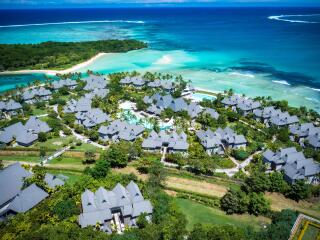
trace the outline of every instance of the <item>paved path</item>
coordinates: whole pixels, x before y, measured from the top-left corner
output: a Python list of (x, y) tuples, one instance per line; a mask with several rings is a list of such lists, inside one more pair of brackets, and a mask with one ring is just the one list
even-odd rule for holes
[(58, 157), (60, 156), (65, 152), (70, 149), (71, 146), (68, 146), (64, 148), (60, 150), (59, 150), (50, 156), (49, 156), (42, 161), (42, 164), (46, 164), (53, 159)]
[[(73, 129), (67, 125), (64, 125), (69, 129), (70, 129), (74, 137), (75, 137), (79, 140), (84, 143), (86, 143), (90, 144), (94, 146), (102, 149), (105, 150), (107, 149), (107, 147), (92, 141), (88, 138), (82, 135), (75, 132), (74, 129)], [(60, 116), (59, 115), (58, 110), (58, 106), (56, 105), (53, 106), (54, 111), (58, 114), (58, 118), (61, 120), (62, 120)]]
[(164, 147), (162, 152), (161, 163), (166, 166), (170, 167), (174, 167), (175, 168), (179, 166), (178, 164), (170, 163), (165, 161), (165, 156), (167, 152), (167, 147)]

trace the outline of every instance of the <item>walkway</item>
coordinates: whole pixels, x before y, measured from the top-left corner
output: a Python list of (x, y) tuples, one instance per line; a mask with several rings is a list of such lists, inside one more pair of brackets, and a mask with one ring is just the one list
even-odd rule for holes
[(46, 164), (53, 159), (58, 157), (62, 155), (65, 152), (70, 149), (71, 146), (70, 145), (66, 147), (60, 150), (59, 150), (50, 156), (49, 156), (43, 160), (41, 164)]

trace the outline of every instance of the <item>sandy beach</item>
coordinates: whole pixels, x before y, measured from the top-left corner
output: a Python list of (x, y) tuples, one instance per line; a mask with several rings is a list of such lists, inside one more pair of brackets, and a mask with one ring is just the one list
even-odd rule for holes
[(78, 71), (80, 69), (89, 65), (101, 57), (112, 53), (99, 53), (87, 61), (78, 64), (70, 68), (63, 70), (31, 70), (25, 69), (27, 70), (8, 71), (0, 72), (0, 75), (20, 74), (24, 74), (41, 73), (49, 75), (64, 74), (65, 74)]

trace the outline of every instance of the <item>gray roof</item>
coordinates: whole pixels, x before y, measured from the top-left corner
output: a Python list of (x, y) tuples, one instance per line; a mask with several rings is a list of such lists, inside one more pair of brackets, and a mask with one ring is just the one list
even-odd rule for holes
[(306, 159), (302, 152), (297, 152), (296, 148), (292, 147), (288, 148), (282, 149), (280, 151), (274, 152), (268, 149), (263, 153), (264, 161), (267, 162), (282, 166), (282, 168), (287, 176), (291, 181), (299, 179), (303, 179), (306, 177), (313, 176), (320, 173), (320, 165), (312, 160), (314, 159)]
[(51, 131), (51, 129), (47, 123), (38, 119), (37, 117), (33, 116), (31, 116), (27, 122), (26, 121), (25, 128), (30, 129), (35, 133), (39, 133), (42, 132), (46, 133), (50, 131)]
[(75, 100), (73, 99), (68, 102), (64, 108), (64, 112), (67, 113), (85, 112), (90, 110), (91, 108), (92, 100), (89, 98), (83, 97), (78, 100)]
[(46, 173), (45, 176), (44, 180), (48, 186), (52, 189), (54, 189), (58, 186), (62, 186), (64, 185), (64, 181), (60, 179), (54, 175), (50, 174), (51, 173)]
[(281, 112), (274, 115), (272, 116), (270, 120), (271, 123), (277, 126), (284, 126), (296, 123), (300, 122), (299, 121), (298, 117), (294, 115), (295, 116), (291, 116), (288, 112)]
[(2, 102), (1, 107), (3, 111), (13, 111), (17, 110), (22, 109), (22, 105), (20, 103), (13, 101), (15, 100), (10, 99), (10, 100), (6, 102)]
[(180, 133), (174, 132), (176, 131), (170, 132), (170, 133), (163, 130), (161, 130), (158, 134), (154, 131), (150, 132), (148, 138), (144, 140), (142, 144), (142, 148), (147, 149), (156, 149), (160, 148), (164, 145), (168, 145), (168, 149), (171, 150), (181, 150), (185, 151), (188, 150), (189, 145), (187, 141), (187, 136), (183, 131)]
[(111, 121), (111, 119), (108, 115), (98, 108), (89, 109), (89, 110), (85, 112), (77, 112), (76, 115), (77, 123), (80, 124), (81, 124), (87, 128), (90, 128), (102, 123), (109, 121)]
[(122, 140), (131, 141), (137, 138), (145, 130), (143, 126), (134, 124), (130, 124), (124, 121), (118, 120), (116, 120), (112, 122), (107, 126), (102, 126), (98, 129), (98, 133), (101, 135), (112, 137), (112, 139), (118, 139)]
[(21, 164), (17, 162), (17, 163), (12, 164), (2, 170), (0, 170), (0, 207), (7, 202), (13, 198), (20, 192), (23, 185), (24, 179), (30, 177), (32, 174), (28, 171), (21, 167)]
[(318, 133), (314, 135), (311, 135), (306, 138), (309, 144), (310, 145), (315, 148), (320, 148), (320, 133)]
[(87, 78), (81, 79), (86, 82), (86, 87), (85, 85), (84, 90), (88, 90), (101, 89), (106, 88), (107, 84), (106, 79), (102, 76), (93, 75), (89, 75)]
[(300, 137), (308, 137), (310, 135), (314, 135), (318, 133), (320, 134), (320, 129), (319, 127), (315, 127), (313, 123), (304, 123), (300, 125), (293, 125), (289, 127), (290, 133), (296, 135)]
[[(178, 112), (183, 110), (187, 110), (188, 106), (184, 99), (182, 98), (178, 98), (176, 99), (172, 99), (171, 104), (170, 102), (169, 108), (171, 108), (174, 112)], [(193, 104), (190, 108), (195, 107)], [(170, 96), (172, 95), (167, 95)]]
[(94, 226), (98, 223), (102, 225), (112, 219), (111, 211), (116, 211), (121, 212), (122, 216), (137, 217), (142, 213), (152, 214), (152, 206), (150, 202), (144, 199), (142, 195), (138, 186), (132, 181), (125, 187), (119, 183), (111, 190), (113, 191), (108, 191), (102, 187), (101, 187), (94, 193), (88, 190), (81, 194), (81, 198), (83, 213), (79, 217), (79, 224), (83, 227), (90, 226)]
[(138, 87), (145, 85), (146, 81), (143, 78), (139, 76), (131, 77), (128, 76), (120, 80), (121, 85), (122, 84), (126, 84), (127, 85), (131, 84)]
[(219, 117), (219, 113), (217, 113), (214, 109), (210, 108), (205, 108), (203, 112), (205, 114), (209, 114), (211, 118), (216, 119), (220, 118)]
[(69, 87), (73, 87), (77, 85), (78, 84), (77, 81), (70, 79), (66, 79), (64, 80), (60, 80), (52, 82), (52, 86), (54, 89), (58, 89), (64, 87), (64, 86)]
[(199, 104), (193, 102), (191, 103), (187, 106), (187, 110), (188, 114), (191, 118), (195, 118), (198, 117), (198, 116), (203, 110)]
[(262, 109), (255, 109), (253, 112), (253, 113), (256, 117), (265, 119), (269, 119), (273, 116), (276, 115), (276, 114), (281, 112), (281, 110), (276, 110), (274, 106), (270, 106), (266, 107)]
[(38, 204), (47, 197), (50, 195), (40, 188), (35, 185), (37, 184), (32, 184), (20, 192), (9, 205), (7, 209), (11, 210), (17, 213), (23, 213), (29, 210)]

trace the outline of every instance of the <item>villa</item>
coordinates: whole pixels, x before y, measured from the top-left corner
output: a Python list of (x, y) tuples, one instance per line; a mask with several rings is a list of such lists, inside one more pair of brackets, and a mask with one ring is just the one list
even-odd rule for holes
[(2, 132), (0, 132), (0, 142), (6, 144), (8, 144), (15, 140), (19, 145), (24, 146), (29, 146), (33, 144), (38, 138), (38, 134), (41, 132), (46, 132), (44, 133), (51, 131), (51, 129), (47, 124), (46, 122), (41, 121), (35, 117), (30, 117), (30, 118), (26, 123), (24, 126), (21, 122), (19, 122), (11, 125), (5, 128), (4, 128)]
[(320, 150), (320, 132), (315, 133), (314, 135), (310, 135), (306, 138), (307, 142), (307, 145), (312, 147), (312, 148), (316, 150)]
[(234, 132), (231, 128), (227, 127), (224, 129), (219, 128), (214, 132), (209, 129), (206, 131), (200, 130), (196, 132), (196, 134), (199, 139), (201, 144), (209, 155), (216, 154), (223, 154), (224, 152), (224, 148), (230, 148), (234, 149), (245, 148), (247, 144), (247, 141), (243, 135), (239, 135)]
[(315, 127), (313, 123), (304, 123), (300, 125), (293, 125), (289, 127), (289, 130), (291, 135), (290, 137), (292, 141), (294, 141), (296, 136), (298, 143), (299, 141), (300, 145), (304, 146), (304, 142), (302, 142), (306, 139), (311, 139), (311, 145), (316, 142), (313, 141), (313, 140), (318, 138), (319, 140), (320, 131), (320, 127)]
[(89, 99), (93, 99), (95, 97), (99, 97), (103, 98), (107, 96), (109, 92), (109, 90), (104, 88), (97, 88), (95, 89), (90, 92), (85, 94), (85, 98)]
[(46, 101), (50, 99), (52, 94), (50, 90), (43, 88), (45, 87), (41, 87), (39, 88), (35, 88), (24, 91), (21, 96), (23, 101), (27, 103), (33, 103), (37, 101)]
[(217, 120), (219, 117), (219, 113), (215, 110), (211, 108), (205, 108), (204, 107), (203, 114), (207, 114), (212, 118)]
[(184, 153), (188, 151), (189, 145), (187, 141), (187, 136), (184, 132), (178, 133), (174, 131), (170, 133), (167, 133), (167, 132), (163, 130), (158, 133), (154, 131), (150, 132), (149, 136), (144, 140), (142, 144), (142, 148), (147, 151), (160, 151), (161, 149), (166, 148), (168, 152), (177, 153), (179, 152)]
[(83, 97), (78, 100), (71, 99), (65, 106), (63, 111), (65, 112), (63, 113), (70, 113), (85, 112), (89, 111), (91, 108), (92, 99)]
[(102, 76), (93, 75), (89, 75), (87, 78), (81, 79), (86, 82), (86, 87), (85, 85), (84, 90), (91, 91), (97, 89), (105, 89), (107, 85), (107, 83), (106, 79)]
[(0, 221), (5, 221), (8, 217), (16, 215), (18, 213), (23, 213), (31, 209), (48, 197), (48, 193), (47, 193), (35, 184), (33, 184), (23, 189), (24, 179), (32, 176), (32, 173), (24, 169), (18, 162), (14, 164), (10, 165), (2, 170), (0, 170)]
[(95, 226), (99, 225), (100, 230), (111, 234), (113, 230), (121, 234), (125, 229), (125, 227), (136, 227), (138, 218), (142, 213), (146, 214), (147, 221), (151, 221), (151, 215), (153, 211), (153, 208), (150, 201), (144, 199), (137, 184), (132, 181), (124, 188), (119, 182), (110, 192), (101, 186), (95, 193), (87, 189), (81, 196), (82, 212), (79, 217), (79, 223), (82, 229), (88, 226)]
[(124, 121), (118, 120), (116, 120), (112, 122), (107, 126), (101, 126), (98, 130), (98, 132), (101, 138), (106, 141), (108, 140), (115, 141), (115, 142), (121, 140), (129, 141), (133, 141), (139, 137), (144, 131), (145, 129), (143, 126), (134, 124), (130, 124)]
[(120, 80), (120, 83), (123, 85), (132, 85), (137, 88), (142, 88), (146, 83), (146, 82), (143, 78), (139, 76), (133, 77), (128, 77), (128, 76)]
[(203, 110), (201, 106), (197, 103), (191, 102), (187, 107), (186, 109), (188, 113), (188, 114), (191, 118), (192, 119), (197, 118), (199, 115)]
[(76, 124), (80, 124), (84, 126), (86, 128), (91, 128), (105, 122), (110, 121), (111, 121), (111, 119), (108, 115), (98, 108), (92, 108), (85, 112), (78, 112), (75, 114), (76, 118)]
[(263, 161), (268, 165), (269, 169), (280, 171), (280, 170), (284, 172), (285, 178), (289, 183), (293, 183), (297, 180), (305, 180), (311, 183), (319, 183), (319, 179), (318, 176), (320, 172), (320, 164), (315, 162), (314, 162), (312, 158), (306, 158), (302, 152), (298, 152), (293, 146), (289, 148), (281, 149), (276, 152), (274, 152), (268, 149), (263, 154)]
[(276, 110), (274, 106), (269, 106), (262, 109), (256, 109), (253, 111), (254, 117), (256, 120), (260, 120), (261, 122), (265, 123), (269, 122), (270, 118), (275, 115), (281, 112), (281, 110), (277, 109)]
[(299, 121), (298, 117), (294, 115), (292, 116), (287, 112), (278, 112), (278, 113), (270, 117), (270, 123), (279, 128), (279, 127), (288, 126), (298, 123)]
[(57, 90), (63, 87), (67, 87), (69, 89), (75, 89), (78, 84), (77, 81), (73, 80), (68, 78), (68, 79), (56, 81), (52, 82), (52, 88), (55, 90)]
[(245, 116), (257, 109), (261, 106), (260, 102), (252, 100), (252, 99), (239, 96), (240, 95), (233, 95), (225, 98), (221, 101), (223, 103), (226, 108), (231, 107), (232, 110), (234, 111), (238, 110), (238, 112)]
[(205, 131), (204, 130), (200, 130), (196, 132), (196, 136), (197, 136), (201, 144), (205, 150), (208, 155), (217, 154), (224, 154), (224, 150), (223, 145), (221, 140), (221, 136), (214, 132), (209, 129)]
[(10, 116), (14, 116), (18, 114), (20, 110), (21, 112), (22, 110), (22, 105), (20, 103), (13, 101), (15, 100), (10, 99), (10, 100), (6, 102), (2, 101), (0, 101), (0, 112), (2, 112), (6, 117)]
[(66, 183), (58, 176), (56, 176), (49, 173), (46, 173), (44, 178), (44, 182), (47, 184), (50, 189), (54, 189), (59, 186), (62, 186)]

